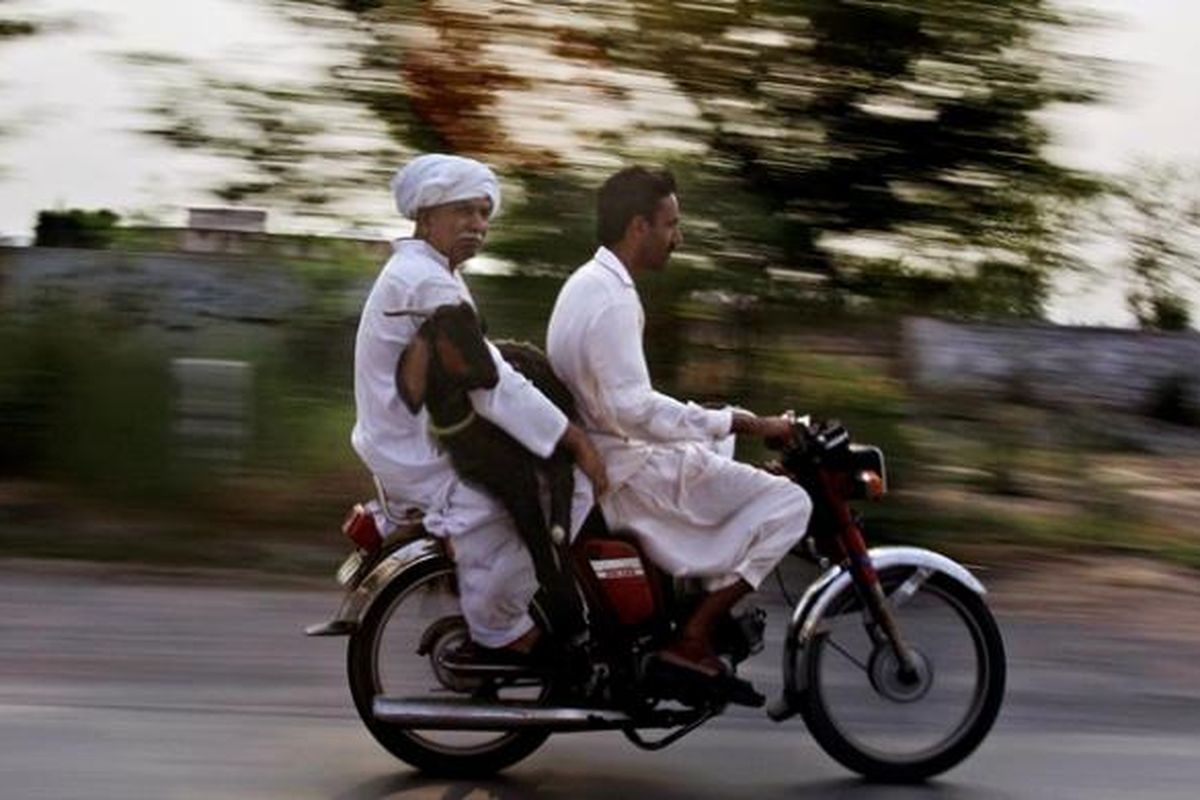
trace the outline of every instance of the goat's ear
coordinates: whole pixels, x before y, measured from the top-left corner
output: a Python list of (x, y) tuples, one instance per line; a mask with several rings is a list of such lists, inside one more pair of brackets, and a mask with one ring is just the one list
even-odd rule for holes
[(413, 338), (402, 354), (397, 365), (395, 378), (399, 395), (411, 413), (416, 414), (424, 404), (427, 390), (427, 381), (431, 354), (430, 343), (425, 336), (418, 335)]

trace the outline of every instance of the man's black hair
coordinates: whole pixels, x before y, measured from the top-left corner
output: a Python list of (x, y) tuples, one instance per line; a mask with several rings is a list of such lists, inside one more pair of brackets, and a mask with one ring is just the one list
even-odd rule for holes
[(640, 166), (632, 166), (621, 170), (608, 178), (599, 190), (597, 202), (597, 237), (601, 245), (611, 247), (621, 240), (630, 221), (639, 215), (652, 222), (659, 203), (662, 199), (676, 193), (675, 179), (669, 171), (652, 171)]

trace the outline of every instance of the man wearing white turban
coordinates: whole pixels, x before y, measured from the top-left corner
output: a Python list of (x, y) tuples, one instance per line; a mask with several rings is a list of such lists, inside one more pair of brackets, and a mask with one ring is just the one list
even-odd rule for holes
[[(538, 585), (531, 559), (504, 508), (486, 492), (462, 482), (429, 431), (427, 410), (412, 413), (400, 397), (395, 378), (397, 363), (425, 317), (439, 306), (474, 301), (458, 268), (479, 251), (500, 201), (499, 183), (491, 169), (476, 160), (432, 153), (414, 159), (392, 177), (391, 187), (399, 213), (417, 222), (413, 238), (397, 240), (366, 301), (360, 321), (355, 347), (355, 393), (357, 417), (351, 439), (356, 451), (381, 484), (392, 512), (420, 509), (428, 532), (452, 539), (463, 613), (476, 646), (525, 653), (531, 649), (540, 634), (527, 610)], [(496, 387), (469, 393), (475, 412), (499, 426), (537, 456), (547, 457), (560, 443), (570, 449), (588, 481), (577, 478), (572, 519), (577, 528), (592, 505), (592, 485), (601, 494), (606, 482), (603, 464), (586, 435), (524, 377), (509, 366), (489, 343), (500, 376)]]
[(444, 205), (452, 202), (486, 197), (491, 203), (490, 216), (496, 215), (500, 208), (500, 191), (498, 182), (492, 170), (484, 164), (473, 159), (450, 155), (428, 154), (418, 157), (394, 174), (390, 184), (397, 209), (406, 218), (416, 220), (421, 209)]

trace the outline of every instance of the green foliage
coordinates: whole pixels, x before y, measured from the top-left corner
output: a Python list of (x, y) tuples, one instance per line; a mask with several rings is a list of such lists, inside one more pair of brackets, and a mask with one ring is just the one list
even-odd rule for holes
[(853, 296), (869, 298), (876, 307), (897, 314), (934, 314), (983, 319), (1040, 319), (1049, 289), (1048, 281), (1041, 271), (1024, 266), (999, 262), (984, 262), (970, 275), (938, 275), (888, 262), (874, 262), (838, 276), (837, 285)]
[(1037, 269), (996, 262), (987, 262), (979, 266), (976, 276), (964, 288), (969, 293), (967, 305), (977, 316), (1011, 318), (1038, 319), (1042, 317), (1044, 303), (1049, 291), (1047, 276)]
[(328, 471), (356, 467), (347, 442), (353, 414), (349, 369), (352, 362), (354, 326), (312, 316), (273, 343), (246, 344), (242, 337), (194, 337), (188, 356), (246, 361), (253, 373), (245, 439), (230, 443), (222, 463), (194, 458), (179, 432), (178, 388), (168, 368), (173, 354), (164, 338), (147, 336), (114, 312), (99, 313), (64, 303), (48, 303), (30, 315), (9, 315), (0, 322), (0, 479), (47, 481), (119, 507), (142, 509), (185, 504), (197, 515), (212, 514), (224, 480), (231, 475), (288, 475), (291, 482), (302, 482)]
[(106, 209), (92, 211), (77, 209), (44, 211), (39, 212), (35, 233), (35, 245), (46, 247), (64, 247), (98, 249), (104, 249), (113, 241), (119, 216), (111, 211)]
[(110, 497), (141, 498), (160, 496), (171, 489), (168, 471), (170, 384), (162, 353), (135, 338), (111, 316), (91, 314), (70, 306), (46, 307), (30, 322), (7, 318), (0, 327), (0, 475), (61, 480)]
[(584, 185), (570, 174), (521, 171), (514, 175), (520, 181), (521, 191), (518, 197), (505, 199), (506, 205), (502, 214), (496, 221), (489, 239), (488, 252), (512, 262), (519, 272), (530, 274), (565, 274), (591, 257), (596, 241), (594, 229), (595, 188)]
[(763, 391), (769, 393), (778, 408), (763, 407), (759, 409), (765, 413), (789, 408), (824, 419), (838, 419), (846, 425), (857, 441), (871, 443), (883, 447), (892, 465), (911, 464), (913, 449), (903, 428), (906, 413), (907, 393), (902, 384), (882, 371), (878, 362), (852, 356), (803, 354), (795, 345), (770, 346), (760, 345), (755, 354), (754, 367)]

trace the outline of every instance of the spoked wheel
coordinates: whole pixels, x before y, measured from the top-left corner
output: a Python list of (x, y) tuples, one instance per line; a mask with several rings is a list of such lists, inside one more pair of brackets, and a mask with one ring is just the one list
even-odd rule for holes
[(544, 731), (524, 729), (517, 732), (416, 730), (379, 720), (371, 713), (375, 696), (429, 701), (447, 698), (538, 701), (547, 698), (551, 686), (534, 677), (510, 682), (461, 678), (440, 667), (438, 655), (466, 640), (467, 630), (459, 606), (453, 562), (440, 558), (416, 567), (389, 585), (373, 602), (356, 633), (351, 638), (348, 653), (349, 682), (357, 710), (370, 732), (389, 752), (414, 767), (432, 773), (459, 776), (490, 774), (517, 762), (536, 750), (550, 735)]
[(915, 671), (905, 675), (888, 642), (865, 621), (862, 605), (852, 586), (834, 599), (806, 653), (806, 664), (800, 665), (808, 683), (800, 711), (818, 743), (844, 766), (874, 780), (912, 782), (943, 772), (962, 761), (978, 746), (994, 724), (1003, 697), (1006, 669), (1003, 642), (993, 617), (980, 596), (944, 573), (927, 574), (912, 567), (896, 567), (880, 572), (880, 579), (902, 634), (913, 652)]

